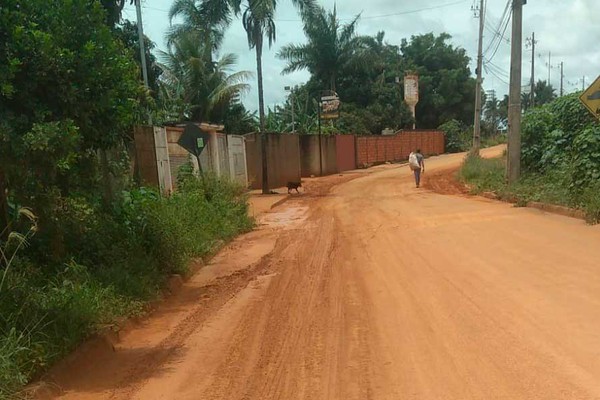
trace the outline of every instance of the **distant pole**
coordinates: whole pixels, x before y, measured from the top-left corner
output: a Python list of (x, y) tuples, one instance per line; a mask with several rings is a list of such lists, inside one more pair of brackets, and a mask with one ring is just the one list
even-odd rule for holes
[(564, 94), (564, 85), (563, 87), (564, 81), (564, 72), (563, 74), (564, 68), (564, 62), (561, 62), (560, 65), (560, 72), (561, 76), (560, 83), (560, 96), (562, 97)]
[(585, 74), (582, 79), (582, 91), (585, 91)]
[(533, 108), (535, 104), (535, 47), (536, 43), (535, 36), (535, 32), (533, 32), (532, 35), (531, 43), (532, 49), (532, 57), (531, 78), (530, 99), (530, 107)]
[(485, 9), (484, 0), (480, 0), (479, 19), (479, 40), (478, 45), (477, 74), (475, 100), (475, 111), (474, 124), (473, 143), (472, 154), (479, 154), (480, 147), (481, 133), (482, 96), (481, 92), (482, 90), (482, 76), (483, 40)]
[[(137, 16), (138, 37), (140, 50), (140, 55), (142, 70), (144, 84), (147, 90), (150, 91), (149, 84), (148, 73), (146, 60), (145, 47), (145, 43), (143, 27), (142, 13), (141, 4), (141, 0), (135, 0)], [(148, 122), (151, 127), (152, 123), (152, 116), (150, 112), (148, 114)]]
[(292, 116), (291, 114), (292, 122), (292, 133), (295, 133), (295, 123), (294, 104), (294, 100), (293, 87), (291, 86), (285, 86), (284, 89), (285, 91), (289, 91), (290, 93), (291, 110)]
[(318, 107), (318, 133), (319, 153), (320, 177), (321, 176), (323, 176), (322, 154), (322, 136), (321, 115), (321, 101), (319, 98)]
[(509, 103), (509, 108), (508, 112), (509, 116), (508, 155), (508, 177), (509, 183), (513, 183), (519, 179), (520, 175), (521, 135), (521, 93), (522, 61), (522, 34), (523, 0), (513, 0), (512, 36), (511, 43), (511, 63), (510, 80)]
[(551, 53), (549, 50), (548, 61), (548, 85), (552, 84), (551, 83), (551, 67), (552, 69), (551, 61)]

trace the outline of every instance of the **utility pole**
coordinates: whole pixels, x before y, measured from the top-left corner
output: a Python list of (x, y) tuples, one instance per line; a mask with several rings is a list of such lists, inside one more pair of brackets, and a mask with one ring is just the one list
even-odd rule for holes
[[(481, 137), (481, 127), (482, 105), (482, 79), (483, 39), (485, 11), (485, 5), (484, 0), (480, 0), (479, 13), (479, 40), (478, 44), (477, 73), (475, 105), (474, 130), (472, 152), (474, 154), (479, 154)], [(474, 9), (475, 13), (476, 9)]]
[(513, 183), (519, 179), (520, 175), (521, 139), (521, 88), (522, 66), (522, 29), (523, 7), (524, 0), (513, 0), (512, 32), (511, 45), (511, 59), (510, 82), (508, 119), (509, 117), (508, 152), (508, 179), (509, 183)]
[(535, 104), (535, 48), (537, 41), (536, 43), (535, 36), (535, 32), (533, 32), (529, 43), (532, 49), (531, 76), (531, 80), (530, 85), (531, 83), (530, 94), (530, 107), (533, 108)]
[(548, 60), (548, 80), (547, 82), (549, 86), (551, 83), (551, 70), (552, 66), (551, 61), (551, 51), (549, 51)]
[(561, 62), (560, 65), (560, 72), (561, 76), (560, 83), (560, 96), (562, 97), (564, 94), (564, 62)]
[(585, 74), (582, 78), (582, 91), (585, 91)]
[(293, 89), (295, 89), (291, 86), (286, 86), (285, 85), (284, 90), (290, 92), (291, 111), (292, 127), (292, 133), (295, 133), (295, 123), (294, 104), (294, 96)]
[[(142, 13), (141, 4), (141, 0), (135, 0), (137, 16), (138, 36), (140, 51), (141, 64), (144, 83), (145, 86), (148, 91), (150, 90), (149, 85), (147, 63), (146, 64), (145, 44), (143, 26)], [(148, 114), (148, 122), (151, 127), (152, 124), (152, 117), (150, 111)]]

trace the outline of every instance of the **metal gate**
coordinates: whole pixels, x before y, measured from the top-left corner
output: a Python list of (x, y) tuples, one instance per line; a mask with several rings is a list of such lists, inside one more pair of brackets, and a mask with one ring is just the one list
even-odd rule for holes
[(248, 184), (248, 179), (246, 153), (245, 142), (244, 136), (232, 135), (228, 135), (229, 168), (231, 179), (247, 187)]

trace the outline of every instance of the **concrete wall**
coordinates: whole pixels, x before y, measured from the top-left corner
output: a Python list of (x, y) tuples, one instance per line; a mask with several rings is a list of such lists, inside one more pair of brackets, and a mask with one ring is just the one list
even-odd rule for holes
[[(303, 177), (327, 175), (338, 173), (336, 140), (335, 136), (321, 136), (321, 159), (319, 156), (319, 135), (299, 135), (300, 143), (301, 173)], [(322, 165), (322, 174), (321, 171), (321, 163)]]
[(432, 155), (441, 154), (445, 152), (445, 141), (443, 132), (436, 130), (407, 130), (398, 132), (395, 136), (362, 136), (356, 138), (356, 159), (358, 167), (364, 167), (369, 165), (387, 162), (406, 160), (411, 152), (419, 148), (425, 156)]
[[(301, 178), (299, 136), (290, 134), (268, 134), (267, 147), (267, 156), (269, 185), (271, 189), (286, 186), (290, 181), (298, 182)], [(245, 135), (246, 143), (246, 151), (248, 175), (249, 184), (252, 189), (262, 189), (261, 135), (257, 134), (249, 134)]]

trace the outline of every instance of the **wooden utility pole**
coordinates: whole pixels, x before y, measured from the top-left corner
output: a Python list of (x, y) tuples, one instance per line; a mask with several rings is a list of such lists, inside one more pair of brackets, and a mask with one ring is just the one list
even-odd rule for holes
[(530, 107), (533, 108), (535, 104), (535, 47), (536, 43), (535, 36), (535, 31), (534, 33), (533, 31), (531, 40), (532, 54), (531, 78)]
[(561, 62), (560, 65), (560, 72), (561, 76), (560, 83), (560, 96), (562, 97), (564, 94), (564, 62)]
[(477, 75), (475, 99), (475, 106), (474, 127), (472, 153), (475, 154), (479, 154), (481, 138), (481, 127), (482, 105), (482, 79), (483, 39), (485, 11), (485, 7), (484, 0), (480, 0), (479, 17), (479, 38), (478, 47), (477, 70)]
[[(140, 56), (142, 71), (143, 79), (146, 90), (150, 90), (149, 85), (148, 72), (146, 60), (145, 47), (145, 43), (143, 27), (142, 13), (141, 4), (141, 0), (135, 0), (136, 7), (137, 19), (138, 34), (138, 38), (140, 50)], [(152, 127), (152, 116), (150, 112), (148, 114), (148, 124)]]
[(551, 60), (551, 51), (549, 51), (548, 60), (548, 80), (547, 82), (549, 86), (551, 83), (551, 71), (552, 67)]
[(507, 173), (509, 183), (513, 183), (519, 179), (520, 175), (521, 140), (521, 89), (522, 67), (522, 34), (523, 0), (513, 0), (512, 32), (511, 47), (511, 59), (510, 82), (508, 120), (509, 118), (508, 153)]

